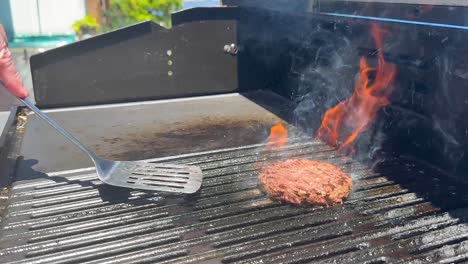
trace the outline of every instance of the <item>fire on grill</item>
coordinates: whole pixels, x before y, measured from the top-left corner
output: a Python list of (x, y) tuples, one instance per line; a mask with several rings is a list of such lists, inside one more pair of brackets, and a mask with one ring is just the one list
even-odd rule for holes
[[(369, 67), (365, 57), (362, 57), (360, 61), (360, 71), (358, 79), (355, 85), (354, 92), (351, 97), (325, 112), (320, 128), (318, 130), (316, 137), (335, 147), (339, 146), (338, 150), (347, 152), (352, 155), (355, 151), (352, 144), (360, 134), (370, 126), (376, 118), (379, 110), (390, 103), (389, 98), (392, 91), (390, 85), (395, 77), (396, 71), (395, 65), (386, 63), (383, 55), (382, 46), (382, 38), (387, 32), (376, 24), (372, 24), (372, 35), (374, 39), (377, 55), (378, 63), (375, 68)], [(370, 74), (374, 74), (374, 80), (370, 79)]]
[[(350, 98), (342, 102), (325, 112), (321, 125), (315, 137), (334, 147), (339, 146), (338, 151), (344, 151), (351, 155), (355, 153), (352, 144), (363, 130), (369, 127), (376, 118), (379, 110), (390, 103), (389, 98), (391, 91), (391, 84), (395, 76), (396, 70), (395, 65), (386, 63), (382, 52), (382, 38), (387, 33), (376, 24), (372, 24), (372, 33), (377, 51), (378, 65), (374, 68), (369, 67), (364, 56), (360, 61), (360, 70), (359, 77), (355, 85), (354, 92)], [(301, 160), (291, 159), (268, 166), (260, 173), (260, 182), (265, 192), (277, 199), (295, 204), (306, 203), (320, 205), (333, 205), (341, 202), (348, 196), (352, 186), (351, 178), (339, 168), (331, 164), (318, 161)], [(274, 146), (280, 148), (287, 144), (287, 130), (280, 123), (271, 128), (268, 147)], [(374, 80), (370, 79), (369, 74), (375, 74)]]
[(1, 137), (0, 168), (0, 218), (0, 263), (462, 263), (468, 261), (468, 132), (467, 54), (468, 28), (465, 24), (466, 7), (441, 5), (431, 7), (382, 1), (260, 1), (226, 0), (227, 7), (190, 9), (173, 14), (171, 30), (146, 22), (58, 48), (30, 57), (36, 104), (98, 155), (111, 160), (143, 160), (147, 162), (194, 165), (201, 168), (204, 176), (200, 191), (192, 195), (171, 194), (111, 187), (99, 181), (92, 163), (83, 154), (39, 121), (37, 116), (21, 107), (14, 106)]

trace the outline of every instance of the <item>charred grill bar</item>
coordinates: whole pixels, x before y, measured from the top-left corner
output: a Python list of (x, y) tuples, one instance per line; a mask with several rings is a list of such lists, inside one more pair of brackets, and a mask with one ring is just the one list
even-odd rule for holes
[(197, 263), (216, 260), (223, 263), (292, 262), (315, 261), (346, 263), (351, 259), (357, 262), (371, 261), (376, 263), (439, 260), (449, 263), (466, 259), (467, 228), (465, 224), (468, 214), (459, 201), (467, 198), (463, 187), (447, 180), (444, 174), (412, 160), (397, 159), (380, 164), (372, 170), (348, 158), (336, 155), (330, 147), (308, 139), (299, 139), (284, 150), (284, 157), (306, 157), (331, 162), (343, 168), (354, 178), (356, 188), (345, 205), (326, 208), (294, 207), (273, 202), (257, 189), (258, 166), (277, 160), (277, 155), (269, 153), (259, 156), (263, 146), (254, 145), (193, 155), (182, 158), (174, 158), (170, 161), (201, 165), (206, 174), (203, 190), (195, 197), (162, 196), (158, 194), (122, 190), (118, 192), (108, 189), (98, 181), (92, 169), (87, 169), (49, 174), (51, 178), (16, 183), (13, 187), (8, 214), (3, 220), (2, 248), (0, 252), (4, 261), (17, 260), (21, 263), (60, 263), (89, 261), (93, 263), (186, 262)]
[[(1, 199), (0, 263), (304, 263), (308, 262), (327, 263), (460, 263), (468, 261), (468, 231), (467, 134), (468, 128), (466, 63), (468, 32), (463, 26), (418, 24), (402, 21), (376, 21), (392, 35), (384, 41), (382, 48), (386, 61), (396, 65), (397, 73), (390, 105), (380, 111), (377, 120), (356, 142), (356, 157), (350, 158), (313, 138), (325, 111), (351, 95), (361, 55), (374, 65), (377, 53), (369, 31), (374, 19), (315, 13), (301, 5), (314, 1), (299, 1), (285, 9), (280, 9), (282, 1), (268, 1), (267, 6), (244, 6), (244, 1), (228, 1), (241, 6), (188, 10), (174, 15), (174, 29), (168, 30), (146, 23), (60, 48), (33, 57), (31, 63), (37, 102), (101, 156), (120, 159), (153, 159), (201, 166), (206, 174), (201, 191), (195, 195), (181, 196), (114, 188), (99, 182), (89, 162), (77, 151), (53, 134), (32, 115), (19, 110), (16, 121), (7, 131), (0, 161), (5, 189)], [(263, 166), (288, 158), (309, 158), (335, 164), (353, 177), (353, 191), (344, 205), (323, 208), (290, 206), (272, 201), (258, 189), (258, 175)], [(268, 128), (280, 121), (289, 123), (289, 142), (280, 152), (266, 148)], [(128, 64), (117, 64), (116, 54), (121, 54)]]

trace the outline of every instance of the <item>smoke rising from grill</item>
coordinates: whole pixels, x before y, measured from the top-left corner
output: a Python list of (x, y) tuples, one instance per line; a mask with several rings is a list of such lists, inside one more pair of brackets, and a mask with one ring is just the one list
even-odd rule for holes
[[(298, 73), (297, 106), (294, 112), (296, 121), (307, 127), (310, 133), (314, 133), (317, 129), (317, 120), (322, 120), (323, 111), (328, 109), (318, 134), (319, 138), (334, 146), (344, 143), (342, 147), (347, 147), (350, 155), (355, 153), (354, 144), (355, 139), (362, 136), (367, 137), (370, 153), (374, 153), (379, 147), (383, 134), (374, 130), (369, 133), (361, 133), (370, 128), (376, 116), (377, 112), (382, 106), (389, 104), (387, 96), (391, 93), (390, 85), (393, 80), (395, 72), (395, 65), (385, 63), (381, 50), (382, 38), (385, 33), (374, 24), (372, 30), (373, 36), (376, 43), (378, 62), (375, 69), (367, 63), (365, 56), (360, 59), (360, 75), (356, 78), (356, 65), (359, 59), (353, 48), (347, 39), (331, 32), (319, 29), (311, 34), (303, 43), (309, 43), (308, 49), (316, 52), (313, 56), (309, 56), (310, 62), (302, 72), (292, 71)], [(304, 57), (296, 57), (299, 66), (305, 61)], [(346, 132), (342, 129), (348, 130), (353, 128), (357, 129), (354, 132), (350, 131)], [(351, 90), (355, 83), (356, 87), (354, 95)], [(314, 43), (319, 43), (320, 47), (314, 47)], [(369, 79), (373, 72), (375, 79)], [(336, 140), (345, 140), (340, 143)], [(331, 110), (336, 113), (331, 115)], [(337, 122), (333, 125), (329, 122)], [(333, 121), (329, 118), (337, 119)], [(376, 133), (380, 136), (375, 137)]]
[[(393, 85), (394, 93), (390, 99), (391, 104), (379, 111), (377, 119), (367, 131), (360, 135), (355, 145), (358, 159), (378, 155), (379, 157), (404, 155), (415, 156), (433, 163), (446, 170), (456, 170), (456, 174), (468, 175), (468, 152), (466, 148), (468, 140), (468, 91), (466, 87), (468, 59), (459, 48), (463, 46), (465, 33), (457, 30), (448, 31), (427, 26), (379, 21), (381, 27), (388, 30), (390, 34), (383, 44), (383, 50), (386, 61), (397, 65), (398, 75)], [(243, 36), (245, 57), (252, 58), (256, 77), (260, 80), (259, 87), (272, 91), (294, 102), (293, 112), (287, 118), (292, 124), (304, 128), (309, 136), (314, 136), (325, 111), (351, 96), (359, 70), (359, 57), (365, 56), (370, 67), (376, 66), (376, 52), (369, 30), (371, 21), (366, 19), (325, 16), (303, 13), (304, 7), (300, 13), (289, 14), (288, 8), (282, 9), (279, 3), (274, 10), (250, 10), (252, 14), (244, 26), (249, 29)], [(378, 14), (383, 16), (387, 11), (389, 18), (394, 10), (381, 9)]]
[(325, 110), (337, 104), (338, 102), (350, 97), (352, 93), (352, 83), (354, 83), (356, 70), (355, 64), (360, 58), (355, 54), (348, 51), (352, 49), (350, 42), (344, 37), (319, 27), (312, 32), (309, 32), (300, 44), (300, 48), (293, 53), (291, 73), (291, 78), (295, 83), (289, 83), (293, 87), (298, 87), (293, 92), (293, 98), (296, 104), (294, 112), (295, 122), (306, 128), (309, 134), (313, 135), (320, 125), (320, 121)]
[[(360, 60), (360, 71), (358, 80), (356, 82), (353, 95), (348, 99), (327, 110), (323, 117), (321, 126), (317, 132), (317, 138), (322, 140), (335, 147), (340, 151), (345, 151), (349, 154), (355, 154), (354, 144), (355, 140), (359, 137), (362, 132), (366, 131), (375, 120), (378, 112), (381, 108), (390, 104), (389, 96), (393, 93), (391, 86), (396, 74), (396, 66), (385, 61), (381, 48), (384, 35), (389, 34), (386, 30), (379, 28), (377, 24), (372, 24), (371, 32), (377, 49), (378, 64), (374, 67), (370, 67), (364, 55)], [(371, 74), (376, 76), (370, 79)]]
[(464, 137), (457, 132), (457, 127), (459, 124), (453, 119), (464, 110), (460, 109), (465, 107), (466, 103), (453, 103), (458, 97), (455, 93), (450, 81), (461, 71), (457, 70), (457, 66), (465, 68), (467, 65), (455, 65), (454, 57), (444, 51), (438, 58), (435, 65), (438, 70), (440, 83), (440, 89), (436, 90), (437, 106), (438, 110), (431, 115), (433, 129), (441, 139), (441, 147), (443, 154), (447, 158), (450, 167), (454, 169), (463, 157), (465, 153), (459, 139)]

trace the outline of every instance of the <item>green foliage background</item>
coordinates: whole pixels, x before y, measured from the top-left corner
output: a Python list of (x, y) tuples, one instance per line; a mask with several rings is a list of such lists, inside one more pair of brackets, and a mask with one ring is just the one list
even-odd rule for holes
[(100, 30), (100, 26), (99, 24), (94, 17), (87, 15), (82, 19), (75, 22), (72, 26), (76, 34), (81, 35), (83, 34), (94, 33), (94, 34)]
[(103, 13), (106, 23), (100, 25), (93, 17), (88, 16), (75, 22), (73, 28), (77, 35), (89, 34), (93, 34), (110, 31), (116, 29), (137, 23), (142, 21), (151, 20), (163, 26), (167, 27), (171, 27), (171, 13), (182, 8), (183, 6), (182, 0), (109, 0), (109, 8)]
[(108, 21), (104, 28), (106, 31), (126, 26), (132, 24), (147, 20), (151, 20), (164, 26), (169, 27), (171, 26), (171, 21), (170, 16), (171, 12), (175, 11), (182, 8), (182, 0), (110, 0), (109, 9), (104, 14)]

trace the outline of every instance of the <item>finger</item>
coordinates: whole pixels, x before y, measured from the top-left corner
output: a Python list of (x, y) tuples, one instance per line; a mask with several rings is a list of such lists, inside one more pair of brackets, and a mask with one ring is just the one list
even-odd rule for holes
[(3, 48), (3, 46), (7, 46), (8, 45), (8, 41), (7, 38), (6, 33), (2, 25), (0, 23), (0, 48)]
[(19, 98), (24, 99), (29, 95), (28, 90), (24, 86), (20, 76), (16, 69), (12, 59), (11, 54), (8, 48), (4, 45), (3, 47), (0, 47), (0, 79), (4, 84), (7, 89)]

